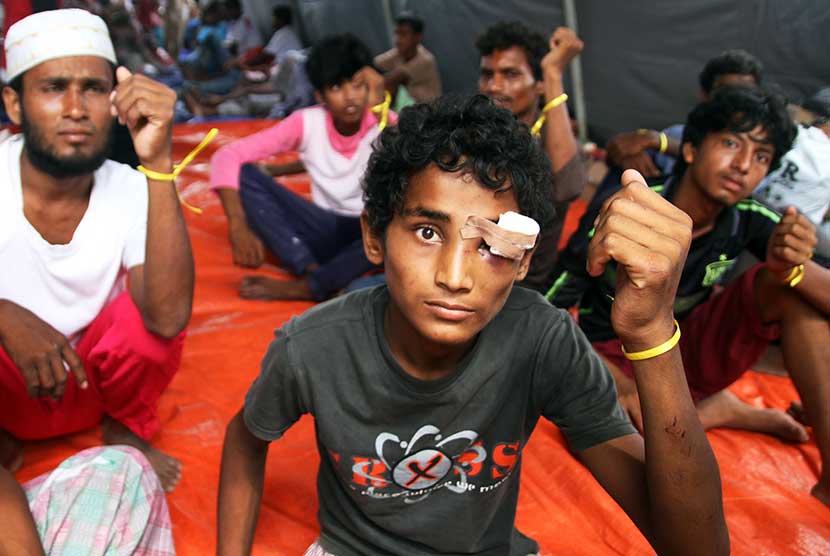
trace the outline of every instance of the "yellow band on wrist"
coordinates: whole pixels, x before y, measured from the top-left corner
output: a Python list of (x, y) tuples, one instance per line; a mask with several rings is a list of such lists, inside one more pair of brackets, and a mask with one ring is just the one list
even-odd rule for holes
[(371, 107), (370, 112), (381, 115), (378, 125), (378, 130), (383, 131), (388, 124), (389, 116), (389, 112), (392, 100), (391, 94), (387, 91), (385, 91), (384, 101), (381, 103)]
[(622, 352), (627, 359), (633, 361), (639, 361), (654, 358), (667, 352), (674, 348), (679, 342), (681, 335), (681, 331), (678, 322), (674, 319), (675, 330), (676, 328), (674, 335), (667, 341), (659, 345), (649, 349), (637, 352), (627, 352), (622, 344), (621, 346)]
[(792, 268), (792, 269), (787, 277), (783, 282), (792, 288), (796, 286), (803, 280), (804, 274), (804, 264), (800, 264)]
[(564, 103), (568, 100), (568, 96), (566, 93), (562, 93), (547, 103), (543, 108), (540, 115), (534, 124), (531, 129), (531, 134), (535, 136), (539, 135), (542, 127), (546, 119), (546, 113), (556, 107)]
[(659, 132), (660, 141), (659, 152), (661, 153), (665, 153), (668, 147), (668, 138), (666, 134), (667, 133), (660, 131), (662, 132)]
[[(209, 144), (218, 133), (218, 128), (212, 128), (206, 135), (201, 142), (184, 157), (181, 162), (173, 166), (173, 171), (170, 173), (157, 172), (140, 165), (136, 169), (153, 181), (174, 181), (185, 167)], [(197, 214), (201, 214), (202, 210), (189, 204), (183, 200), (178, 191), (176, 192), (180, 202), (188, 209)]]

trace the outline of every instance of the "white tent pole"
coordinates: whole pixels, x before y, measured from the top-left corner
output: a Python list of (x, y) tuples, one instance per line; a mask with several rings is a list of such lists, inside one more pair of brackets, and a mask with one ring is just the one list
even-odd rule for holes
[[(588, 141), (587, 132), (587, 118), (584, 94), (584, 86), (582, 77), (581, 56), (577, 56), (570, 62), (571, 78), (571, 82), (573, 89), (573, 95), (575, 112), (578, 125), (578, 132), (580, 141), (584, 143)], [(578, 35), (576, 10), (574, 0), (563, 0), (562, 2), (565, 22), (566, 26)]]

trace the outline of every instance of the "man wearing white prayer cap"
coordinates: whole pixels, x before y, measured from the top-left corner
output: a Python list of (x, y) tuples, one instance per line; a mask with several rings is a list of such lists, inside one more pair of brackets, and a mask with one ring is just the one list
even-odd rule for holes
[[(79, 431), (103, 421), (104, 443), (132, 445), (145, 453), (167, 491), (180, 479), (181, 463), (147, 443), (160, 427), (155, 405), (178, 367), (193, 294), (194, 271), (189, 241), (172, 179), (171, 131), (175, 93), (161, 84), (116, 66), (114, 51), (104, 20), (81, 9), (39, 12), (15, 23), (8, 31), (5, 42), (9, 85), (3, 89), (3, 101), (10, 117), (23, 131), (0, 145), (0, 266), (4, 269), (0, 276), (0, 465), (13, 469), (22, 463), (22, 440), (46, 438)], [(128, 128), (144, 173), (107, 159), (114, 116)]]

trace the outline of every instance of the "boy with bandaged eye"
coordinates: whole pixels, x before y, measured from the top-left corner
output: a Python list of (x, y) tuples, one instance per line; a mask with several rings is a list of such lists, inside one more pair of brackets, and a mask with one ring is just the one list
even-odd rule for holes
[(634, 238), (618, 227), (613, 203), (601, 214), (588, 264), (591, 274), (600, 274), (612, 257), (619, 265), (614, 324), (639, 373), (650, 376), (640, 387), (648, 424), (640, 437), (617, 404), (613, 379), (569, 316), (547, 304), (539, 294), (513, 285), (526, 274), (540, 226), (549, 222), (550, 164), (524, 124), (483, 96), (442, 100), (403, 111), (397, 128), (386, 129), (370, 161), (364, 183), (365, 210), (361, 218), (366, 257), (385, 267), (387, 285), (351, 294), (316, 307), (279, 329), (240, 411), (228, 426), (223, 453), (218, 512), (218, 554), (250, 554), (260, 501), (267, 449), (304, 413), (314, 414), (321, 463), (318, 478), (320, 537), (306, 552), (314, 556), (471, 554), (527, 556), (540, 548), (514, 528), (522, 451), (541, 415), (562, 428), (576, 454), (623, 508), (660, 554), (724, 554), (729, 551), (717, 467), (686, 388), (671, 305), (691, 233), (689, 218), (648, 189), (634, 171), (617, 197), (641, 207), (651, 236)]

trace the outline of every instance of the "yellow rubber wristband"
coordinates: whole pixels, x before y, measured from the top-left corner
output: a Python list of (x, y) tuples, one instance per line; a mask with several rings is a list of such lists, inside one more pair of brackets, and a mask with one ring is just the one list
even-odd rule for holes
[(378, 125), (378, 130), (383, 131), (388, 124), (389, 114), (392, 98), (389, 91), (385, 91), (384, 101), (381, 103), (371, 107), (370, 111), (381, 116)]
[(678, 323), (675, 319), (674, 324), (676, 329), (674, 335), (667, 341), (659, 345), (649, 349), (637, 352), (627, 352), (623, 346), (620, 346), (625, 357), (632, 361), (639, 361), (654, 358), (667, 352), (674, 348), (679, 342), (681, 335), (681, 331)]
[(793, 288), (799, 284), (803, 280), (804, 276), (804, 265), (800, 264), (794, 268), (792, 273), (785, 282), (788, 283), (789, 287)]
[(537, 136), (540, 134), (542, 126), (546, 120), (546, 113), (556, 107), (564, 103), (568, 100), (568, 96), (566, 93), (562, 93), (547, 103), (543, 108), (540, 115), (532, 127), (531, 130), (532, 135)]
[[(170, 173), (163, 173), (148, 169), (141, 165), (137, 166), (137, 170), (152, 180), (159, 181), (174, 181), (182, 171), (213, 139), (218, 133), (218, 128), (212, 128), (206, 135), (201, 142), (184, 157), (181, 162), (173, 166), (173, 171)], [(202, 210), (189, 204), (183, 199), (177, 190), (177, 195), (181, 203), (188, 209), (197, 214), (201, 214)]]
[(668, 138), (665, 132), (660, 131), (662, 132), (659, 132), (660, 141), (659, 152), (661, 153), (665, 153), (668, 147)]

